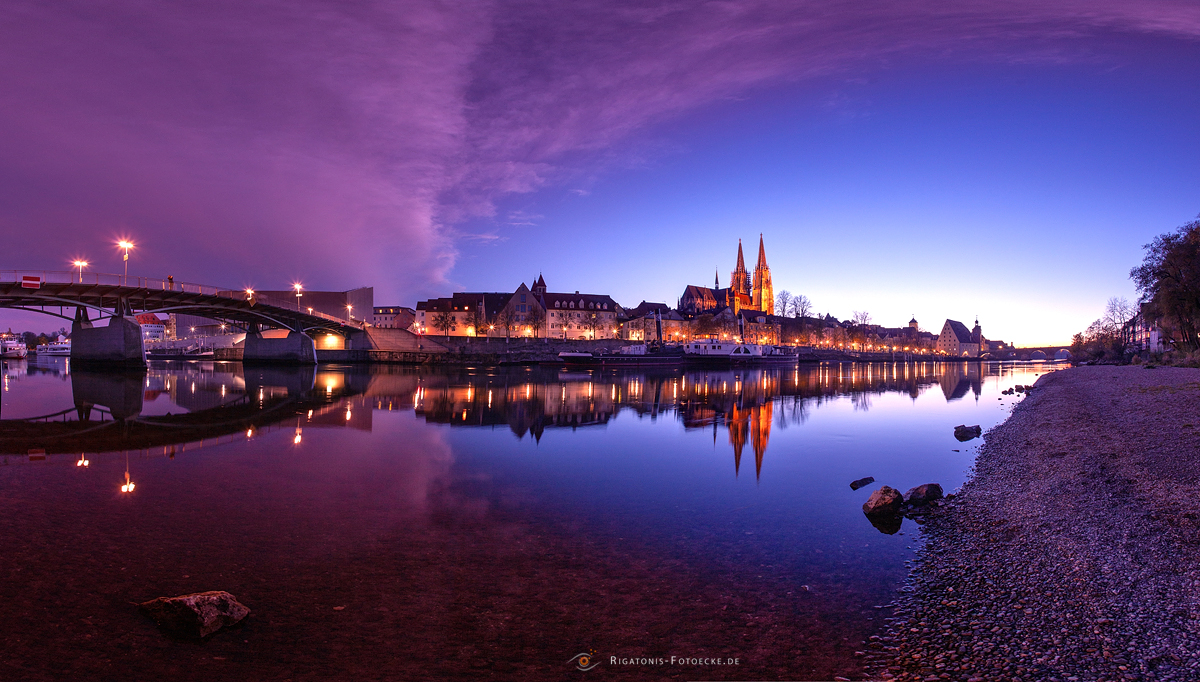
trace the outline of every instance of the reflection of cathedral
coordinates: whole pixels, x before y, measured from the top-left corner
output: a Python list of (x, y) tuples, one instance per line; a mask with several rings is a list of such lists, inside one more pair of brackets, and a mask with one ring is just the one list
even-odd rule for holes
[(741, 409), (735, 404), (727, 418), (730, 441), (734, 449), (735, 465), (735, 477), (740, 471), (741, 456), (748, 436), (755, 456), (756, 478), (761, 475), (763, 459), (769, 438), (775, 402), (767, 402), (762, 405), (757, 405), (747, 409)]

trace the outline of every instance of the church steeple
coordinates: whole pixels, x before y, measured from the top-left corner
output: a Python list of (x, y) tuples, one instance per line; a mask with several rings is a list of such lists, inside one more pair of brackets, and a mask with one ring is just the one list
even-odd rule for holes
[(731, 280), (730, 287), (735, 293), (739, 293), (749, 297), (752, 293), (751, 288), (751, 278), (749, 272), (746, 270), (741, 240), (739, 239), (737, 262), (736, 268), (731, 275)]
[(714, 289), (720, 289), (719, 282), (719, 270), (715, 270), (714, 285)]
[(754, 273), (753, 284), (752, 305), (758, 310), (770, 315), (774, 315), (774, 297), (770, 269), (767, 264), (762, 234), (760, 232), (760, 241), (757, 264)]

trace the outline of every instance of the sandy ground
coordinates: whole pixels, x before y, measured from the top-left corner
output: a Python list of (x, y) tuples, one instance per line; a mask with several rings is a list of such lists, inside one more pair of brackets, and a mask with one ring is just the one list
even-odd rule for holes
[(953, 501), (933, 515), (924, 528), (926, 542), (900, 600), (890, 632), (870, 640), (864, 652), (870, 676), (877, 679), (1024, 680), (1200, 680), (1200, 369), (1125, 367), (1079, 367), (1042, 376), (1031, 395), (1016, 407), (1010, 419), (987, 434), (971, 480)]

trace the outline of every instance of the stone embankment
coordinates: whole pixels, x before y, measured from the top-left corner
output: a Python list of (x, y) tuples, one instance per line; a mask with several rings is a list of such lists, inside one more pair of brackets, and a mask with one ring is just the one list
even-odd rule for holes
[(987, 434), (971, 480), (956, 497), (927, 517), (923, 531), (926, 540), (896, 607), (889, 631), (868, 641), (862, 653), (870, 679), (1091, 681), (1102, 680), (1200, 680), (1200, 411), (1200, 369), (1127, 367), (1080, 367), (1044, 375), (1007, 421)]

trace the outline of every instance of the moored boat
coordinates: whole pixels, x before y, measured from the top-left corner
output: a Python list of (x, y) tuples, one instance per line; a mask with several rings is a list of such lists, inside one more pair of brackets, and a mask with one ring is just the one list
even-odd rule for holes
[(0, 339), (0, 357), (7, 359), (17, 359), (27, 357), (28, 349), (24, 341), (18, 338), (15, 335), (5, 334)]
[(689, 363), (725, 365), (742, 364), (758, 365), (765, 364), (789, 364), (797, 361), (797, 355), (789, 349), (763, 344), (738, 343), (726, 340), (710, 339), (697, 339), (684, 344), (685, 357)]
[(39, 344), (34, 352), (39, 356), (70, 356), (71, 344), (70, 340), (60, 335), (56, 341), (52, 341), (46, 344)]
[(593, 367), (606, 368), (680, 365), (683, 361), (683, 349), (675, 345), (633, 344), (621, 348), (615, 353), (610, 353), (603, 350), (597, 353), (565, 352), (559, 354), (559, 358), (569, 367)]

